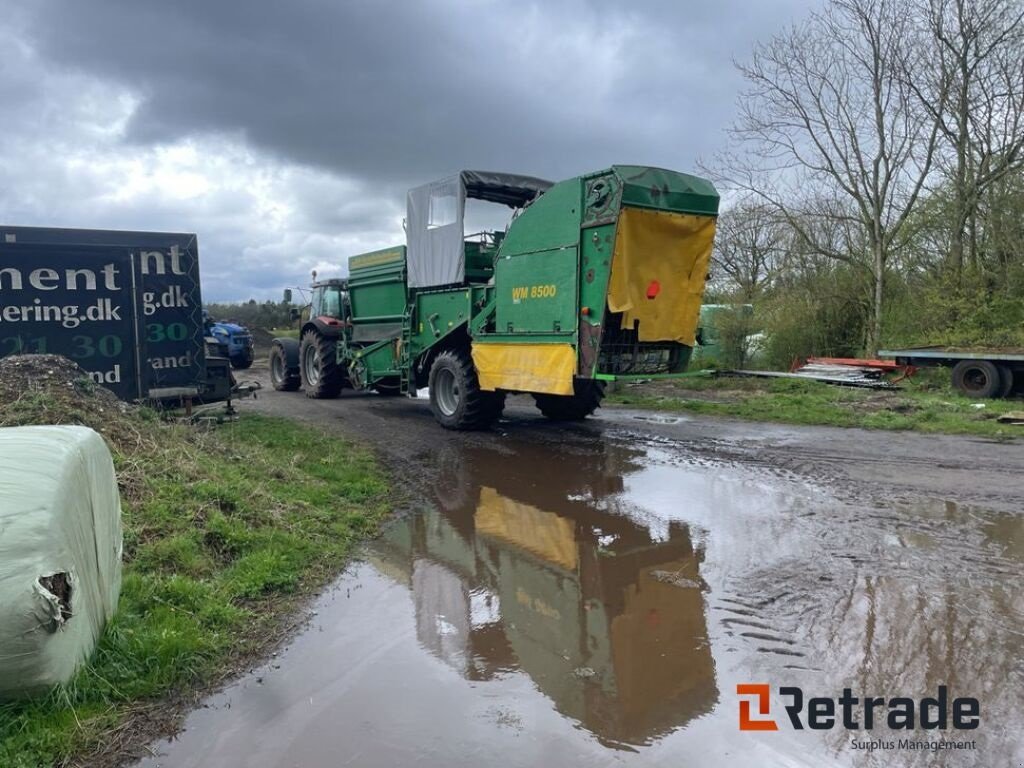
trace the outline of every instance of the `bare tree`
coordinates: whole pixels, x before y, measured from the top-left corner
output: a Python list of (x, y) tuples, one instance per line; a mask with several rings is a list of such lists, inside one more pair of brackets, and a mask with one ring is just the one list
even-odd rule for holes
[(771, 284), (785, 249), (789, 231), (773, 208), (759, 201), (744, 201), (726, 210), (719, 216), (713, 256), (713, 273), (718, 281), (724, 279), (739, 301), (752, 302)]
[(949, 263), (959, 284), (966, 258), (976, 265), (979, 206), (987, 190), (1024, 165), (1024, 5), (1016, 0), (920, 0), (930, 58), (928, 67), (908, 72), (908, 82), (922, 106), (938, 123), (945, 151), (938, 155), (944, 191), (950, 198)]
[[(868, 269), (873, 283), (867, 345), (872, 354), (877, 350), (881, 332), (886, 271), (901, 229), (914, 207), (932, 167), (938, 127), (936, 118), (921, 108), (903, 74), (926, 62), (914, 59), (920, 49), (915, 46), (910, 0), (830, 0), (823, 11), (811, 14), (807, 21), (758, 46), (750, 63), (739, 67), (748, 85), (739, 102), (740, 116), (731, 130), (733, 148), (718, 157), (713, 170), (726, 185), (751, 192), (775, 210), (815, 250), (828, 257)], [(816, 235), (822, 229), (806, 225), (819, 217), (838, 217), (834, 222), (857, 231), (840, 242), (864, 243), (862, 250), (840, 249)]]

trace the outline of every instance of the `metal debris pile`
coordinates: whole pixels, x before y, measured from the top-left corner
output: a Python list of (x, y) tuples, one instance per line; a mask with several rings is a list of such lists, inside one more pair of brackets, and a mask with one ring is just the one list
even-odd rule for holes
[[(807, 379), (837, 385), (876, 389), (898, 389), (895, 383), (913, 372), (906, 367), (898, 365), (890, 361), (868, 360), (849, 358), (817, 358), (811, 357), (801, 364), (796, 364), (789, 372), (742, 370), (731, 372), (737, 375), (776, 378)], [(886, 378), (885, 374), (895, 372), (901, 374), (894, 380)]]

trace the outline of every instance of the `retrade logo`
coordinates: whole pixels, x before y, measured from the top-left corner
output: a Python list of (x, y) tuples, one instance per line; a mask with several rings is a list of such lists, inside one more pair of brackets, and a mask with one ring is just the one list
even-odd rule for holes
[[(771, 718), (755, 720), (751, 718), (751, 699), (741, 699), (739, 703), (739, 727), (741, 731), (772, 731), (779, 730), (776, 722)], [(762, 717), (768, 716), (770, 712), (770, 687), (766, 684), (737, 684), (737, 694), (741, 696), (756, 696), (758, 714)]]
[[(858, 697), (847, 687), (839, 697), (818, 696), (806, 698), (801, 687), (783, 686), (778, 689), (779, 696), (783, 698), (783, 707), (793, 729), (831, 730), (837, 726), (847, 730), (874, 730), (876, 723), (883, 723), (891, 730), (913, 730), (919, 728), (926, 730), (972, 730), (979, 728), (981, 717), (980, 704), (977, 698), (961, 697), (950, 700), (946, 686), (938, 686), (937, 696), (927, 696), (919, 700), (909, 697)], [(771, 689), (769, 685), (748, 683), (735, 686), (739, 701), (739, 727), (741, 731), (779, 731), (778, 725), (771, 715)], [(751, 708), (756, 702), (756, 716)]]

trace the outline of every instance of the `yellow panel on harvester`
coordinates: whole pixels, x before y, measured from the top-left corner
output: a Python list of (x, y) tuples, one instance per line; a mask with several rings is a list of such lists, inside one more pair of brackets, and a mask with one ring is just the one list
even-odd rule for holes
[(613, 312), (622, 312), (622, 329), (632, 329), (635, 321), (639, 321), (639, 342), (672, 341), (694, 346), (700, 306), (711, 255), (716, 220), (712, 217), (625, 207), (619, 217), (608, 294), (608, 307)]
[(558, 343), (489, 343), (473, 342), (471, 352), (481, 389), (491, 391), (498, 389), (564, 395), (573, 395), (573, 377), (576, 366), (576, 354), (573, 345)]

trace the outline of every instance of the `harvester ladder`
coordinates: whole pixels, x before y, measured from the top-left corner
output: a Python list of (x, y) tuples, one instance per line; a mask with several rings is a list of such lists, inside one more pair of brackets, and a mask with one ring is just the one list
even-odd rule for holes
[(415, 388), (412, 383), (412, 362), (410, 348), (411, 344), (412, 330), (413, 303), (409, 302), (403, 314), (399, 359), (400, 381), (400, 391), (405, 394), (415, 394)]

